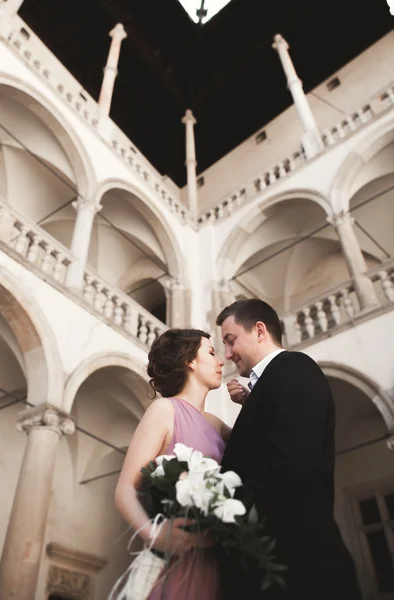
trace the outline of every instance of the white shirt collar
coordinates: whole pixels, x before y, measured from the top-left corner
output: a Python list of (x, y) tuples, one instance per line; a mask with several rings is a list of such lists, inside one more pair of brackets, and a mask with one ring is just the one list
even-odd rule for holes
[(250, 380), (252, 389), (264, 371), (269, 363), (279, 354), (286, 350), (283, 348), (279, 348), (272, 352), (254, 366), (250, 374)]

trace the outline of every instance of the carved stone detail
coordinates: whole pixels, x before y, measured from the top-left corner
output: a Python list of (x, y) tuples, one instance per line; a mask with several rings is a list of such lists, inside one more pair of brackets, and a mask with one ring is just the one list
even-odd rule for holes
[(47, 403), (35, 407), (27, 409), (18, 414), (17, 429), (22, 432), (29, 432), (31, 428), (38, 427), (46, 427), (56, 432), (59, 436), (66, 435), (72, 435), (75, 430), (75, 425), (74, 420), (69, 414), (58, 409), (58, 408)]
[(85, 573), (66, 569), (52, 564), (49, 569), (47, 585), (47, 590), (48, 594), (57, 594), (71, 596), (77, 600), (93, 600), (93, 584), (90, 575)]

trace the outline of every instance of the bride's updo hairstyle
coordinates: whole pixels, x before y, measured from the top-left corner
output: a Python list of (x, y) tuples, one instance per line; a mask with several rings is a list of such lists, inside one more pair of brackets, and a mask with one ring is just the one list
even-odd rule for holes
[(188, 365), (195, 359), (203, 337), (209, 339), (210, 335), (203, 331), (195, 329), (169, 329), (159, 336), (152, 344), (148, 357), (149, 361), (147, 371), (150, 378), (149, 383), (154, 392), (154, 398), (158, 392), (164, 397), (174, 397), (181, 391), (186, 383), (189, 374)]

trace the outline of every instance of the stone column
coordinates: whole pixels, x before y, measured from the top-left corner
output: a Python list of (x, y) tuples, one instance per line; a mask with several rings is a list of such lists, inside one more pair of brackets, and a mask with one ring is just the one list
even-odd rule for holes
[(185, 286), (181, 283), (179, 279), (168, 279), (165, 284), (168, 306), (167, 312), (168, 318), (168, 324), (170, 328), (178, 327), (182, 328), (188, 326), (186, 318), (185, 294), (186, 296)]
[(27, 433), (27, 440), (4, 545), (0, 566), (0, 600), (34, 600), (39, 571), (41, 555), (45, 536), (45, 531), (50, 501), (58, 444), (62, 435), (70, 435), (75, 431), (74, 421), (69, 415), (48, 404), (27, 409), (18, 415), (18, 429)]
[(196, 167), (197, 165), (195, 149), (194, 126), (197, 122), (191, 110), (186, 110), (185, 116), (183, 117), (182, 122), (185, 126), (186, 130), (186, 154), (187, 182), (188, 206), (193, 216), (196, 217), (198, 208), (197, 199), (197, 186)]
[(350, 275), (354, 279), (355, 291), (362, 311), (367, 311), (379, 305), (373, 284), (366, 274), (367, 266), (356, 236), (353, 224), (354, 220), (349, 211), (343, 211), (327, 219), (335, 230), (340, 241), (344, 258)]
[(104, 75), (98, 103), (99, 105), (99, 127), (102, 120), (109, 116), (115, 80), (118, 73), (118, 66), (120, 51), (122, 40), (126, 38), (127, 35), (122, 24), (118, 23), (110, 32), (109, 35), (112, 39), (108, 56), (107, 63), (104, 69)]
[(302, 82), (298, 77), (288, 51), (289, 46), (284, 38), (278, 33), (274, 38), (273, 48), (277, 51), (286, 75), (288, 87), (291, 94), (297, 111), (301, 120), (304, 131), (302, 138), (302, 142), (307, 158), (312, 158), (324, 149), (323, 143), (307, 98), (303, 90)]
[(101, 205), (83, 198), (79, 198), (76, 202), (72, 202), (77, 214), (71, 244), (71, 250), (76, 259), (68, 268), (66, 280), (66, 286), (78, 289), (82, 287), (84, 276), (84, 271), (86, 266), (88, 255), (94, 218), (97, 213), (102, 209)]

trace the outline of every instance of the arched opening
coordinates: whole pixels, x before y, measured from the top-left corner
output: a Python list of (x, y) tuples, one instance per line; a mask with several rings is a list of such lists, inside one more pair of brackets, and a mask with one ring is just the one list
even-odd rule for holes
[(132, 285), (128, 293), (128, 295), (145, 308), (154, 316), (163, 323), (167, 323), (167, 302), (165, 290), (159, 281), (152, 279), (144, 279), (146, 280), (141, 280)]
[(131, 364), (130, 359), (108, 356), (106, 363), (103, 355), (81, 366), (70, 378), (66, 386), (65, 399), (67, 403), (74, 392), (71, 414), (75, 417), (78, 429), (74, 435), (63, 441), (60, 448), (54, 482), (54, 490), (48, 523), (48, 539), (50, 543), (59, 544), (72, 549), (76, 553), (93, 554), (107, 566), (95, 578), (104, 598), (121, 573), (126, 570), (130, 557), (127, 546), (133, 534), (117, 512), (114, 501), (114, 493), (118, 475), (122, 466), (126, 449), (149, 400), (147, 383), (137, 369), (133, 370), (121, 365)]
[(177, 277), (181, 269), (174, 241), (165, 229), (157, 216), (153, 214), (147, 204), (131, 190), (120, 187), (105, 188), (100, 201), (102, 208), (98, 214), (93, 229), (88, 260), (90, 266), (94, 268), (105, 280), (121, 289), (162, 322), (167, 322), (166, 294), (162, 284), (166, 277)]
[(93, 172), (88, 158), (83, 151), (82, 146), (68, 124), (63, 123), (63, 119), (49, 103), (34, 90), (21, 90), (18, 82), (4, 82), (0, 81), (0, 108), (7, 128), (0, 131), (0, 200), (33, 222), (38, 224), (52, 236), (67, 247), (70, 246), (72, 228), (75, 221), (75, 211), (70, 203), (79, 195), (87, 197), (91, 194), (94, 178)]
[(354, 557), (362, 587), (368, 597), (379, 598), (385, 593), (389, 599), (394, 593), (394, 570), (393, 566), (394, 548), (392, 537), (392, 524), (394, 504), (394, 462), (386, 444), (388, 433), (388, 423), (392, 428), (393, 418), (393, 410), (390, 401), (378, 387), (363, 376), (349, 369), (322, 365), (331, 386), (336, 408), (336, 468), (335, 475), (336, 493), (335, 514), (345, 540)]
[(281, 314), (301, 306), (306, 302), (348, 279), (348, 274), (339, 241), (334, 230), (327, 222), (327, 214), (319, 204), (308, 198), (294, 193), (294, 197), (285, 199), (266, 208), (262, 207), (260, 216), (254, 216), (253, 220), (238, 227), (237, 239), (227, 244), (225, 252), (221, 252), (221, 263), (231, 265), (232, 273), (225, 276), (234, 280), (237, 295), (259, 297), (270, 303)]
[(27, 393), (27, 385), (23, 352), (15, 335), (4, 317), (0, 315), (0, 455), (5, 459), (0, 461), (0, 475), (2, 483), (2, 492), (0, 496), (0, 554), (4, 542), (21, 465), (25, 443), (24, 436), (16, 430), (17, 414), (25, 408), (24, 403)]

